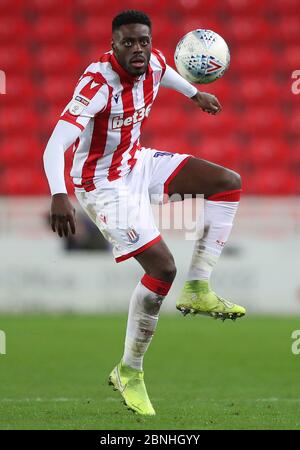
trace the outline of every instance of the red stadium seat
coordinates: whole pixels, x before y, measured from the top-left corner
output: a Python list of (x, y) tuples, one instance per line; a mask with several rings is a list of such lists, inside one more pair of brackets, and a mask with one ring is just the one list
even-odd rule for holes
[(248, 46), (246, 47), (242, 46), (235, 49), (230, 68), (232, 74), (234, 72), (240, 74), (238, 75), (244, 74), (248, 76), (252, 74), (259, 75), (264, 75), (267, 73), (272, 73), (276, 64), (278, 64), (276, 57), (272, 51), (272, 49), (267, 46), (263, 44), (259, 46)]
[(49, 45), (47, 46), (43, 46), (35, 56), (34, 55), (33, 61), (34, 69), (40, 72), (47, 74), (72, 74), (79, 77), (82, 73), (85, 68), (82, 65), (80, 56), (76, 50), (72, 47), (65, 45)]
[(24, 76), (24, 74), (19, 72), (14, 72), (10, 74), (7, 80), (7, 92), (5, 96), (5, 104), (17, 104), (30, 102), (31, 103), (36, 93), (36, 86), (33, 82), (29, 76)]
[(291, 14), (289, 15), (295, 14), (299, 14), (299, 0), (283, 0), (285, 1), (279, 0), (269, 0), (270, 5), (269, 5), (271, 10), (276, 13), (283, 14)]
[(173, 48), (177, 41), (176, 33), (174, 33), (174, 23), (166, 16), (161, 16), (154, 19), (152, 32), (153, 36), (153, 43), (154, 47), (160, 48), (161, 42), (164, 42), (164, 45), (171, 45)]
[(40, 17), (32, 27), (32, 40), (45, 44), (54, 43), (66, 45), (67, 42), (74, 42), (74, 37), (78, 33), (78, 29), (75, 24), (74, 21), (69, 18), (66, 18), (60, 15), (56, 16)]
[(193, 30), (200, 28), (206, 29), (210, 29), (221, 34), (224, 27), (218, 18), (214, 15), (207, 15), (207, 11), (202, 11), (200, 16), (198, 15), (183, 15), (179, 23), (180, 27), (177, 32), (176, 28), (176, 36), (180, 38), (185, 34)]
[(51, 134), (57, 122), (59, 121), (61, 113), (62, 113), (68, 101), (67, 99), (67, 101), (63, 101), (61, 105), (48, 106), (48, 108), (41, 113), (40, 118), (39, 128), (42, 133), (48, 138)]
[(300, 136), (300, 116), (296, 109), (295, 113), (292, 112), (290, 116), (289, 115), (289, 120), (286, 121), (286, 129), (287, 133), (293, 137), (295, 137), (299, 138)]
[(225, 166), (233, 169), (238, 167), (240, 163), (240, 155), (243, 154), (241, 149), (241, 145), (237, 139), (230, 137), (222, 139), (218, 137), (206, 137), (199, 142), (197, 151), (193, 153), (194, 155), (211, 162)]
[(207, 92), (217, 96), (222, 105), (223, 102), (226, 109), (226, 105), (229, 104), (231, 105), (232, 101), (234, 101), (235, 97), (236, 89), (235, 85), (229, 83), (227, 80), (226, 75), (224, 79), (220, 79), (210, 85), (207, 85), (204, 90)]
[(237, 95), (236, 101), (237, 100), (247, 105), (256, 104), (260, 104), (263, 106), (267, 104), (275, 103), (281, 101), (283, 94), (286, 98), (286, 94), (281, 85), (271, 76), (255, 76), (243, 77), (235, 86), (235, 92)]
[[(101, 20), (101, 14), (109, 9), (110, 15), (111, 20), (115, 14), (122, 9), (118, 0), (109, 0), (109, 7), (108, 6), (107, 0), (72, 0), (73, 9), (80, 13), (82, 13), (93, 16), (91, 15), (99, 14)], [(125, 9), (130, 8), (128, 1)], [(105, 27), (109, 24), (105, 23)], [(104, 25), (104, 23), (101, 24)], [(109, 25), (110, 27), (110, 22)]]
[(166, 151), (182, 153), (191, 153), (191, 147), (188, 141), (181, 135), (162, 135), (154, 134), (148, 130), (148, 132), (146, 128), (142, 136), (142, 142), (141, 140), (143, 146), (148, 147), (162, 151)]
[(38, 12), (39, 14), (43, 14), (47, 15), (51, 14), (62, 15), (74, 11), (74, 0), (65, 0), (62, 2), (59, 0), (30, 0), (28, 7), (29, 11), (31, 8), (34, 12)]
[(63, 76), (58, 75), (50, 76), (45, 77), (41, 86), (39, 90), (39, 95), (41, 99), (51, 105), (59, 105), (68, 103), (72, 97), (75, 87), (79, 79), (71, 75)]
[(251, 45), (256, 42), (268, 41), (272, 34), (273, 26), (271, 22), (264, 18), (256, 15), (252, 16), (241, 15), (237, 17), (233, 17), (229, 20), (225, 21), (222, 29), (224, 30), (222, 34), (225, 39), (228, 39), (229, 42), (237, 42), (241, 45)]
[(32, 56), (28, 49), (26, 49), (22, 44), (18, 45), (9, 44), (11, 45), (0, 46), (0, 52), (1, 70), (4, 70), (7, 74), (7, 78), (12, 74), (18, 73), (20, 71), (20, 67), (22, 67), (22, 73), (28, 72), (31, 68), (32, 62)]
[(199, 136), (203, 135), (210, 136), (223, 136), (227, 134), (232, 130), (234, 130), (236, 125), (239, 118), (232, 110), (228, 109), (224, 110), (221, 114), (215, 116), (203, 112), (195, 108), (188, 121), (188, 132)]
[(282, 43), (282, 42), (295, 45), (296, 44), (300, 44), (300, 35), (299, 16), (295, 15), (296, 16), (282, 16), (280, 20), (276, 25), (277, 34), (276, 35), (278, 42)]
[(172, 136), (175, 130), (179, 132), (186, 129), (186, 123), (188, 119), (179, 108), (174, 108), (171, 112), (169, 107), (163, 106), (152, 111), (149, 120), (146, 124), (147, 129), (151, 128), (156, 134), (161, 135), (168, 134)]
[(248, 107), (241, 113), (237, 119), (236, 126), (236, 130), (249, 135), (258, 136), (272, 136), (281, 134), (285, 130), (285, 126), (284, 117), (281, 110), (277, 108), (270, 106), (265, 107), (254, 107), (252, 108)]
[(274, 168), (267, 169), (258, 169), (254, 171), (253, 170), (244, 177), (244, 181), (243, 188), (244, 192), (248, 194), (275, 195), (294, 195), (296, 191), (296, 180), (292, 173), (288, 169)]
[(244, 154), (244, 160), (254, 167), (279, 167), (288, 166), (290, 159), (290, 148), (288, 143), (286, 140), (273, 138), (262, 137), (260, 138), (254, 138), (251, 142), (247, 150)]
[[(178, 0), (176, 3), (172, 1), (172, 5), (175, 11), (180, 12), (181, 14), (185, 13), (194, 14), (199, 16), (202, 14), (216, 14), (216, 4), (212, 1), (208, 2), (203, 0)], [(165, 6), (170, 8), (170, 2), (164, 0)]]
[(23, 0), (14, 0), (13, 2), (10, 0), (1, 0), (0, 5), (0, 14), (1, 18), (5, 16), (4, 15), (8, 14), (15, 15), (16, 13), (16, 11), (20, 11), (21, 7), (24, 2)]
[(21, 196), (28, 195), (35, 195), (48, 194), (49, 190), (44, 172), (41, 164), (37, 167), (32, 166), (27, 168), (19, 167), (17, 171), (10, 168), (4, 170), (1, 174), (1, 187), (2, 195), (17, 195)]
[(290, 145), (289, 146), (290, 150), (289, 152), (291, 160), (291, 164), (293, 168), (294, 167), (296, 166), (299, 170), (300, 164), (300, 135), (299, 137), (291, 141)]
[(285, 46), (281, 54), (280, 55), (281, 64), (282, 68), (285, 72), (290, 72), (296, 69), (300, 69), (299, 65), (300, 61), (299, 52), (299, 45), (289, 45)]
[(99, 43), (94, 45), (90, 45), (82, 52), (81, 59), (82, 66), (84, 71), (85, 70), (87, 66), (94, 62), (97, 62), (102, 54), (110, 50), (110, 44), (105, 41), (100, 41)]
[(39, 118), (37, 113), (32, 105), (29, 108), (27, 104), (22, 105), (20, 104), (18, 105), (4, 105), (6, 107), (0, 110), (0, 134), (8, 136), (10, 134), (18, 134), (22, 132), (28, 132), (31, 130), (37, 130), (38, 128)]
[(40, 143), (35, 137), (31, 135), (26, 135), (25, 133), (18, 136), (9, 136), (1, 143), (0, 162), (0, 166), (11, 167), (21, 166), (23, 167), (28, 166), (29, 168), (34, 160), (41, 161), (42, 156), (43, 148)]
[(223, 4), (224, 8), (230, 15), (235, 14), (239, 15), (244, 14), (245, 16), (249, 14), (258, 14), (264, 10), (266, 6), (266, 0), (228, 0)]
[(111, 27), (109, 26), (104, 27), (102, 21), (106, 23), (110, 23), (102, 16), (100, 20), (98, 16), (87, 16), (78, 28), (78, 36), (80, 40), (85, 39), (87, 40), (89, 44), (96, 45), (101, 43), (105, 41), (107, 45), (107, 50), (109, 50), (111, 45)]
[(30, 31), (29, 24), (21, 17), (16, 17), (12, 15), (1, 17), (0, 24), (0, 45), (10, 44), (14, 43), (19, 43), (20, 39), (25, 40)]

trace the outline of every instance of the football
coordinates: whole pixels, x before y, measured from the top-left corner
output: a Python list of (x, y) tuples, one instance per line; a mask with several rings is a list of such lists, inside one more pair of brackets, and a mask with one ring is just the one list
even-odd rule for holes
[(176, 67), (181, 76), (190, 82), (202, 84), (210, 83), (223, 76), (225, 72), (228, 68), (230, 63), (230, 52), (227, 44), (223, 38), (214, 31), (203, 29), (196, 29), (186, 34), (177, 44), (174, 56)]

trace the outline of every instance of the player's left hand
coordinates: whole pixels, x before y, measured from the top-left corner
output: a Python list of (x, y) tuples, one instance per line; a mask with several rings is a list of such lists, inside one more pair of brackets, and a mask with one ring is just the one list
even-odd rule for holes
[(195, 96), (191, 98), (203, 111), (214, 115), (218, 113), (222, 110), (222, 107), (217, 98), (217, 97), (211, 94), (203, 92), (198, 91), (196, 95)]

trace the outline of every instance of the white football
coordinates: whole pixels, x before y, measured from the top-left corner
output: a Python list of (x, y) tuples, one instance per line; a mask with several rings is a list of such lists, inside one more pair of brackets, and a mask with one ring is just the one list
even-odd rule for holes
[(186, 34), (177, 44), (174, 56), (176, 67), (181, 76), (191, 82), (200, 84), (210, 83), (223, 76), (225, 72), (228, 68), (230, 63), (230, 52), (227, 43), (220, 35), (213, 31), (204, 29), (197, 29)]

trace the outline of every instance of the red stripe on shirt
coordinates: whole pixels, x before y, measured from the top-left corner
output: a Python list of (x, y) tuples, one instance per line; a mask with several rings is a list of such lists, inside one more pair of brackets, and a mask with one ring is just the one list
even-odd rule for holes
[(82, 173), (82, 184), (84, 188), (86, 184), (86, 190), (89, 191), (95, 189), (95, 186), (93, 180), (98, 160), (103, 156), (106, 144), (108, 133), (108, 127), (111, 109), (112, 87), (108, 85), (109, 93), (107, 107), (103, 113), (97, 114), (94, 118), (94, 126), (90, 148), (88, 156), (83, 166)]
[[(150, 64), (149, 63), (147, 75), (143, 83), (143, 89), (144, 105), (145, 111), (148, 106), (152, 104), (153, 100), (153, 70)], [(131, 151), (130, 152), (130, 158), (128, 162), (130, 169), (132, 169), (136, 162), (135, 156), (136, 152), (140, 149), (140, 146), (136, 147), (133, 147)], [(147, 118), (146, 116), (141, 124), (141, 128), (142, 128)]]
[(63, 120), (77, 126), (81, 131), (83, 131), (85, 127), (76, 121), (78, 117), (71, 115), (69, 111), (66, 111), (60, 118), (59, 120)]
[[(105, 78), (100, 74), (98, 73), (94, 74), (90, 72), (84, 75), (87, 76), (91, 76), (92, 78), (81, 90), (78, 94), (90, 100), (91, 100), (106, 82)], [(93, 83), (96, 83), (96, 86), (91, 87)]]
[[(125, 152), (129, 147), (132, 139), (133, 119), (130, 125), (125, 126), (124, 124), (121, 128), (121, 133), (120, 142), (113, 154), (113, 157), (109, 168), (108, 175), (108, 180), (111, 181), (118, 179), (120, 176), (120, 167), (124, 151)], [(123, 89), (122, 94), (123, 112), (123, 116), (122, 118), (124, 122), (127, 117), (132, 117), (135, 110), (134, 105), (132, 92), (132, 88), (128, 89), (127, 85), (124, 83), (122, 83)]]
[(165, 72), (166, 68), (166, 62), (165, 62), (163, 57), (161, 53), (156, 49), (152, 49), (152, 53), (156, 56), (162, 68), (162, 73), (161, 78), (162, 78)]

